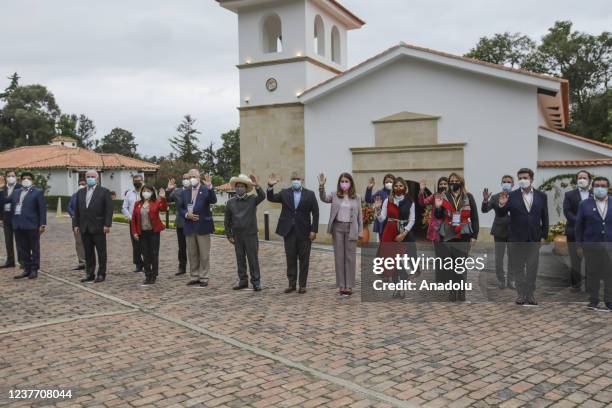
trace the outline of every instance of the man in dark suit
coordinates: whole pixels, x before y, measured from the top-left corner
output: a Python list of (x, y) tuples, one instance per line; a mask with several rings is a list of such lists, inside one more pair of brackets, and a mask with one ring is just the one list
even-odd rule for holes
[(568, 249), (570, 260), (571, 269), (570, 276), (570, 283), (571, 287), (574, 292), (579, 292), (581, 288), (582, 277), (581, 272), (582, 260), (578, 253), (576, 244), (575, 233), (575, 224), (578, 211), (581, 202), (593, 196), (590, 190), (591, 178), (591, 174), (585, 170), (581, 170), (576, 175), (575, 181), (578, 188), (569, 191), (565, 193), (563, 204), (563, 211), (567, 221), (565, 229), (568, 245)]
[[(500, 216), (496, 214), (494, 220), (490, 233), (494, 237), (495, 247), (495, 264), (499, 290), (508, 287), (515, 290), (515, 278), (513, 274), (514, 270), (510, 265), (512, 258), (508, 250), (508, 269), (507, 278), (504, 269), (504, 258), (506, 250), (509, 249), (508, 244), (508, 230), (510, 219), (509, 215)], [(483, 200), (481, 208), (482, 213), (486, 213), (499, 207), (499, 193), (491, 195), (486, 187), (483, 192)], [(508, 175), (503, 175), (501, 184), (502, 192), (510, 193), (514, 186), (514, 180), (512, 176)]]
[(30, 279), (37, 278), (40, 265), (40, 235), (46, 231), (46, 208), (43, 191), (32, 186), (34, 177), (32, 173), (25, 172), (20, 175), (22, 188), (13, 192), (11, 200), (12, 214), (12, 225), (17, 243), (17, 247), (24, 265), (24, 269), (21, 275), (15, 276), (15, 279), (21, 279), (26, 277)]
[(588, 307), (596, 310), (599, 306), (599, 299), (600, 281), (604, 281), (604, 302), (607, 309), (612, 312), (612, 209), (608, 206), (612, 200), (609, 194), (610, 182), (606, 177), (594, 177), (593, 182), (593, 196), (581, 202), (575, 221), (575, 235), (576, 241), (582, 248), (585, 259), (587, 289), (590, 295), (590, 300)]
[[(14, 235), (12, 225), (12, 210), (11, 206), (12, 200), (12, 195), (15, 191), (20, 189), (21, 185), (17, 181), (16, 173), (13, 171), (8, 171), (5, 173), (6, 177), (0, 176), (0, 209), (2, 210), (2, 214), (1, 218), (3, 222), (3, 227), (5, 240), (5, 244), (7, 256), (6, 262), (0, 268), (11, 268), (15, 267), (15, 256)], [(19, 263), (23, 268), (23, 263), (19, 257), (19, 252), (18, 254)]]
[(184, 230), (185, 218), (179, 215), (179, 210), (182, 205), (182, 195), (184, 190), (191, 189), (190, 178), (189, 174), (185, 173), (182, 177), (182, 182), (181, 187), (177, 188), (175, 179), (173, 178), (168, 181), (166, 192), (168, 202), (175, 202), (175, 225), (178, 247), (178, 260), (179, 264), (178, 269), (174, 276), (178, 276), (186, 274), (187, 260), (187, 249), (186, 238), (184, 234)]
[[(78, 191), (73, 226), (75, 234), (80, 234), (85, 251), (86, 267), (86, 276), (80, 282), (89, 283), (94, 282), (98, 283), (105, 281), (107, 269), (107, 253), (106, 236), (110, 231), (112, 225), (113, 207), (111, 194), (109, 190), (99, 185), (99, 176), (96, 170), (88, 170), (86, 174), (87, 187)], [(96, 277), (96, 252), (98, 259), (98, 272)]]
[(510, 252), (513, 258), (511, 265), (514, 269), (518, 295), (516, 303), (520, 305), (538, 305), (534, 295), (539, 259), (540, 243), (545, 241), (548, 234), (549, 223), (547, 198), (546, 194), (533, 188), (534, 173), (531, 169), (523, 168), (518, 171), (517, 176), (520, 189), (514, 191), (510, 193), (502, 192), (499, 196), (499, 207), (495, 212), (500, 216), (510, 215), (510, 221), (509, 240), (512, 248)]
[[(317, 200), (313, 191), (306, 189), (302, 186), (302, 177), (295, 171), (291, 177), (291, 187), (274, 194), (273, 190), (279, 179), (273, 174), (268, 178), (267, 201), (283, 204), (277, 226), (276, 233), (284, 238), (284, 245), (286, 256), (289, 287), (283, 292), (290, 293), (296, 290), (296, 283), (299, 283), (299, 293), (305, 293), (306, 289), (311, 245), (318, 231), (319, 217), (319, 209)], [(299, 261), (299, 277), (298, 274), (298, 259)]]
[(212, 185), (212, 178), (209, 174), (204, 177), (204, 183), (202, 183), (200, 173), (197, 169), (191, 169), (189, 173), (191, 187), (183, 189), (178, 216), (185, 218), (185, 223), (183, 229), (186, 239), (191, 279), (186, 285), (204, 287), (208, 286), (210, 262), (211, 235), (214, 231), (213, 215), (210, 207), (218, 201)]

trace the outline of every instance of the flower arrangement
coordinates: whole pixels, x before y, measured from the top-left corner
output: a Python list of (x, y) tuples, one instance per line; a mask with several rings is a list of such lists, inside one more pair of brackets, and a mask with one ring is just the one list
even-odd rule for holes
[(429, 224), (432, 216), (432, 206), (430, 205), (428, 205), (423, 213), (422, 220), (422, 224), (424, 227), (428, 227)]
[(375, 216), (375, 210), (373, 206), (373, 205), (363, 202), (362, 203), (362, 214), (363, 226), (368, 225), (374, 222)]
[(565, 229), (566, 221), (561, 221), (556, 224), (550, 227), (549, 230), (547, 240), (548, 242), (552, 242), (556, 236), (563, 235), (565, 235)]

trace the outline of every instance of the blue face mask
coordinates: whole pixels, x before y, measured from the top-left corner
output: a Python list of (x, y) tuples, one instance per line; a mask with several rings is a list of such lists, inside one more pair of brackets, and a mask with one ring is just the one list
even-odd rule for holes
[(292, 184), (291, 182), (292, 187), (294, 190), (298, 190), (301, 189), (302, 185), (300, 180), (292, 180)]
[(87, 177), (86, 180), (88, 186), (92, 187), (96, 185), (96, 178), (92, 177)]
[(594, 187), (593, 192), (594, 196), (599, 199), (601, 199), (605, 198), (608, 194), (608, 189), (604, 187)]
[(511, 191), (512, 189), (512, 184), (510, 183), (502, 183), (501, 186), (502, 190), (505, 192)]

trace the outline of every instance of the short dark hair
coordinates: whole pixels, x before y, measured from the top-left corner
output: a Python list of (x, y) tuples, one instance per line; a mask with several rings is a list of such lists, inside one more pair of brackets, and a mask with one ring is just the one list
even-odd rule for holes
[(29, 172), (22, 172), (20, 176), (20, 179), (24, 179), (23, 178), (28, 176), (33, 180), (34, 180), (34, 176), (33, 173)]
[(14, 170), (8, 170), (5, 172), (5, 176), (8, 176), (8, 174), (13, 173), (17, 174), (16, 173)]
[(502, 179), (503, 182), (503, 179), (509, 178), (513, 181), (511, 182), (514, 182), (514, 180), (513, 176), (507, 174), (503, 176), (502, 176), (501, 180)]
[(528, 174), (533, 181), (534, 177), (534, 173), (533, 170), (532, 170), (528, 168), (520, 168), (517, 173), (517, 177), (521, 174)]
[(597, 181), (605, 181), (608, 187), (610, 187), (610, 182), (608, 178), (602, 176), (598, 176), (593, 179), (593, 184)]
[(574, 181), (577, 182), (578, 178), (578, 177), (581, 173), (585, 173), (588, 177), (589, 181), (590, 179), (591, 181), (592, 177), (591, 173), (586, 170), (581, 170), (576, 173)]
[(387, 179), (391, 179), (394, 182), (396, 178), (393, 174), (389, 173), (387, 173), (383, 178), (383, 184)]

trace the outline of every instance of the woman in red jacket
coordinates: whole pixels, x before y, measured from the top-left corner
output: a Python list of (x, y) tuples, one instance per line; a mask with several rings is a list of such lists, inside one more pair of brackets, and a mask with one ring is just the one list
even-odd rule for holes
[(164, 189), (159, 189), (159, 199), (157, 199), (154, 187), (150, 185), (144, 185), (141, 191), (141, 200), (135, 204), (131, 221), (131, 232), (135, 239), (140, 241), (143, 255), (145, 276), (144, 285), (154, 284), (158, 274), (159, 257), (160, 237), (160, 233), (165, 227), (160, 217), (160, 211), (164, 212), (168, 210)]

